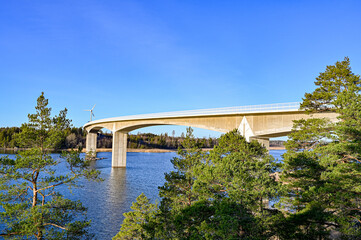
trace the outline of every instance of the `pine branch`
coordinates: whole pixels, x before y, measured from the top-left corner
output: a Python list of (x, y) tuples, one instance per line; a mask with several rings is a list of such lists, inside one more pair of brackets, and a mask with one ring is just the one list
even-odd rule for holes
[(53, 188), (60, 185), (68, 183), (72, 181), (77, 177), (78, 177), (78, 175), (74, 173), (75, 175), (71, 178), (66, 181), (63, 181), (49, 186), (39, 189), (36, 190), (36, 192), (44, 191), (45, 190), (51, 188)]
[(68, 228), (64, 227), (61, 226), (53, 223), (44, 223), (43, 226), (50, 226), (48, 225), (53, 226), (64, 230), (68, 230)]
[(22, 233), (20, 232), (15, 232), (11, 233), (0, 233), (0, 236), (4, 237), (7, 236), (19, 235)]
[(360, 224), (361, 222), (361, 220), (353, 216), (349, 216), (354, 219), (356, 219)]

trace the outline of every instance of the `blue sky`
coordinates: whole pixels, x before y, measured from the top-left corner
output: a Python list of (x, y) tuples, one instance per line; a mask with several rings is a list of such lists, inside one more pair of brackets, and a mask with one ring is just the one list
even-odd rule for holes
[[(171, 111), (300, 101), (305, 93), (313, 90), (315, 77), (328, 66), (348, 55), (354, 72), (361, 74), (361, 1), (211, 1), (170, 1), (96, 1), (92, 0), (32, 1), (2, 1), (0, 7), (0, 79), (1, 83), (0, 106), (0, 126), (19, 126), (27, 120), (27, 113), (33, 112), (37, 96), (44, 91), (55, 113), (66, 106), (69, 110), (69, 116), (75, 126), (81, 126), (89, 120), (89, 113), (82, 110), (91, 108), (95, 104), (96, 119), (127, 115)], [(171, 132), (174, 127), (158, 127), (139, 131)], [(198, 136), (218, 135), (211, 132), (196, 130)], [(177, 136), (183, 130), (176, 128)]]

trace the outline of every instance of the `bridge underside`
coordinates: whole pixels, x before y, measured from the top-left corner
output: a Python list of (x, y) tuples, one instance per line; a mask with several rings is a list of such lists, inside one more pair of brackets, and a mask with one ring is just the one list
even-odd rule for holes
[(256, 140), (263, 144), (267, 149), (269, 146), (269, 138), (285, 136), (292, 131), (293, 121), (301, 119), (326, 117), (331, 119), (332, 121), (336, 121), (337, 115), (333, 113), (321, 113), (308, 115), (301, 111), (290, 111), (288, 112), (273, 112), (263, 113), (210, 116), (172, 117), (168, 118), (148, 119), (123, 120), (119, 121), (110, 121), (91, 124), (85, 127), (88, 132), (86, 143), (87, 152), (92, 151), (96, 151), (96, 141), (97, 133), (100, 129), (105, 128), (113, 132), (112, 163), (112, 167), (126, 167), (127, 137), (127, 133), (137, 129), (151, 126), (168, 125), (178, 125), (194, 127), (206, 129), (225, 133), (237, 128), (247, 141)]

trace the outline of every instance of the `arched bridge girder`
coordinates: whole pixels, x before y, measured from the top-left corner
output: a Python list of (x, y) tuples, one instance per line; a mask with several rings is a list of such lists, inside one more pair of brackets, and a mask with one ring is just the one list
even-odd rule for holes
[(200, 128), (214, 131), (223, 132), (227, 132), (236, 128), (240, 125), (241, 116), (237, 116), (214, 116), (192, 117), (183, 117), (163, 119), (151, 119), (131, 120), (118, 122), (114, 122), (113, 128), (116, 131), (120, 131), (127, 132), (131, 131), (145, 127), (153, 126), (166, 125), (173, 125), (186, 126)]
[[(200, 119), (181, 119), (159, 120), (155, 120), (151, 119), (142, 121), (130, 121), (112, 122), (102, 123), (91, 125), (86, 126), (85, 129), (89, 132), (97, 132), (103, 128), (107, 129), (113, 132), (121, 131), (126, 133), (134, 130), (146, 127), (166, 125), (174, 125), (191, 127), (200, 128), (213, 131), (221, 132), (225, 133), (238, 127), (239, 123), (239, 119), (233, 119), (230, 124), (229, 121), (224, 121), (221, 119), (211, 118), (213, 119), (203, 119), (204, 121), (200, 121)], [(214, 122), (217, 120), (218, 124)]]
[(86, 131), (89, 133), (98, 133), (101, 129), (106, 128), (101, 126), (97, 126), (92, 128)]
[(106, 123), (102, 123), (104, 124), (98, 124), (90, 125), (83, 128), (89, 133), (98, 133), (102, 128), (106, 129), (110, 131), (112, 131), (112, 129), (110, 125)]
[(221, 129), (219, 129), (202, 125), (192, 124), (188, 124), (170, 123), (153, 123), (151, 124), (141, 124), (125, 126), (121, 128), (116, 130), (117, 131), (126, 132), (130, 132), (139, 129), (147, 127), (158, 126), (182, 126), (196, 128), (200, 128), (213, 131), (222, 132), (228, 132), (226, 131), (221, 131)]
[(88, 131), (87, 142), (87, 151), (96, 149), (96, 134), (100, 129), (105, 128), (113, 132), (112, 167), (125, 167), (126, 163), (126, 151), (127, 133), (134, 130), (150, 126), (169, 125), (177, 125), (194, 127), (226, 133), (227, 132), (237, 128), (248, 141), (255, 139), (261, 142), (267, 147), (268, 139), (274, 137), (285, 136), (291, 132), (294, 120), (313, 118), (327, 118), (333, 121), (337, 121), (337, 114), (333, 113), (319, 113), (311, 115), (307, 115), (303, 111), (293, 110), (294, 111), (270, 112), (262, 112), (239, 114), (230, 114), (211, 116), (207, 115), (201, 116), (170, 117), (135, 119), (116, 118), (100, 120), (88, 123), (83, 127)]

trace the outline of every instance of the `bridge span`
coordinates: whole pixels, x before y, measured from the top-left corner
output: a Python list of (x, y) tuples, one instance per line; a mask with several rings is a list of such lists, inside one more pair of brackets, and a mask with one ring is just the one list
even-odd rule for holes
[(300, 103), (295, 102), (293, 103), (286, 103), (233, 107), (183, 111), (171, 112), (125, 116), (97, 120), (86, 123), (84, 127), (88, 133), (86, 139), (86, 151), (96, 151), (97, 133), (100, 129), (105, 128), (113, 132), (112, 157), (112, 167), (126, 167), (127, 139), (127, 133), (134, 130), (145, 127), (163, 125), (180, 125), (201, 128), (225, 133), (237, 128), (247, 141), (256, 140), (263, 144), (267, 149), (269, 146), (269, 138), (276, 137), (285, 136), (291, 132), (294, 120), (313, 118), (328, 118), (332, 121), (337, 121), (337, 114), (333, 113), (317, 113), (310, 115), (306, 114), (303, 110), (299, 110)]

